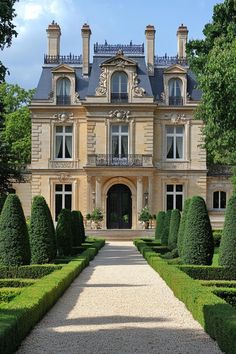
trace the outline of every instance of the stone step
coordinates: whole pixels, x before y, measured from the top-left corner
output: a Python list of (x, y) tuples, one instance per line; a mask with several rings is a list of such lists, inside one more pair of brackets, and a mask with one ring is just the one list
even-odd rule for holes
[(108, 241), (131, 241), (135, 239), (136, 238), (150, 238), (154, 237), (155, 231), (154, 229), (140, 230), (120, 229), (112, 229), (106, 230), (102, 229), (100, 230), (86, 230), (86, 235), (92, 237), (103, 238)]

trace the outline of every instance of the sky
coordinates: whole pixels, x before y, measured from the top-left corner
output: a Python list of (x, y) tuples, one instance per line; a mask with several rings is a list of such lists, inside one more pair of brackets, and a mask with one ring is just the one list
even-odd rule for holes
[(157, 55), (161, 56), (166, 54), (172, 56), (177, 54), (176, 30), (181, 23), (189, 28), (189, 39), (203, 38), (202, 31), (206, 23), (211, 22), (214, 5), (224, 0), (167, 0), (163, 1), (155, 0), (142, 1), (138, 0), (21, 0), (15, 5), (16, 15), (14, 22), (18, 34), (17, 38), (13, 38), (12, 46), (0, 52), (0, 59), (10, 71), (10, 76), (6, 76), (6, 81), (12, 84), (17, 84), (26, 89), (37, 87), (43, 63), (44, 54), (47, 54), (47, 40), (46, 29), (53, 20), (61, 26), (61, 54), (66, 55), (70, 53), (77, 55), (81, 54), (81, 28), (84, 23), (89, 23), (92, 32), (91, 41), (91, 55), (93, 51), (93, 43), (102, 43), (106, 40), (109, 44), (127, 44), (132, 40), (134, 44), (146, 43), (144, 33), (146, 25), (150, 24), (155, 26), (156, 32), (155, 46)]

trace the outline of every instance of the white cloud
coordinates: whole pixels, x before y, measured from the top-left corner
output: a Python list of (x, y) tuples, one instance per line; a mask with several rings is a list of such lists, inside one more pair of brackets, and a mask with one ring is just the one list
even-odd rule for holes
[(39, 18), (43, 13), (43, 6), (38, 4), (27, 4), (26, 6), (25, 4), (24, 16), (23, 20), (34, 20)]

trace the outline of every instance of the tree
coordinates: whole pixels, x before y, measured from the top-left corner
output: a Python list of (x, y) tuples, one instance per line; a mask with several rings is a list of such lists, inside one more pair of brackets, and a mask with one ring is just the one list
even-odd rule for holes
[(165, 218), (165, 213), (164, 211), (160, 211), (157, 216), (156, 221), (155, 240), (156, 239), (162, 240), (162, 236), (164, 228)]
[[(13, 7), (16, 1), (19, 1), (17, 0), (8, 0), (6, 1), (1, 1), (0, 12), (0, 49), (2, 50), (6, 47), (10, 46), (12, 42), (12, 38), (17, 36), (17, 32), (15, 30), (15, 26), (12, 22), (14, 17), (16, 16), (15, 11)], [(1, 61), (0, 62), (0, 83), (3, 81), (7, 72), (7, 68), (3, 65)]]
[(190, 67), (197, 75), (198, 86), (202, 92), (202, 99), (196, 114), (196, 118), (203, 119), (205, 125), (203, 130), (204, 138), (204, 144), (207, 150), (208, 161), (215, 163), (230, 163), (234, 164), (236, 155), (234, 147), (236, 143), (236, 136), (235, 127), (236, 121), (235, 114), (236, 102), (235, 104), (236, 90), (236, 72), (235, 68), (236, 58), (236, 20), (236, 4), (235, 0), (226, 0), (221, 4), (214, 5), (212, 23), (206, 24), (203, 30), (205, 37), (203, 40), (192, 40), (187, 45), (187, 51)]
[(60, 255), (66, 256), (71, 255), (72, 251), (72, 242), (73, 238), (71, 224), (71, 211), (67, 209), (62, 209), (58, 217), (58, 220), (56, 230), (56, 239), (59, 256)]
[(72, 243), (74, 247), (79, 246), (80, 246), (83, 241), (83, 236), (81, 230), (81, 219), (79, 211), (72, 211), (71, 214), (72, 223), (71, 224), (72, 231), (73, 241)]
[(225, 216), (224, 226), (221, 240), (220, 244), (219, 255), (219, 264), (223, 266), (231, 268), (236, 269), (236, 232), (235, 234), (236, 226), (236, 195), (234, 195), (228, 200)]
[(190, 199), (186, 199), (184, 203), (184, 207), (181, 218), (180, 223), (179, 229), (178, 232), (177, 244), (178, 252), (181, 259), (182, 257), (182, 251), (184, 240), (185, 227), (187, 219), (187, 217), (189, 206), (191, 199), (189, 198)]
[(51, 214), (47, 204), (43, 196), (35, 196), (33, 200), (31, 213), (30, 226), (30, 236), (31, 258), (31, 263), (36, 264), (41, 264), (50, 262), (55, 256), (56, 251), (55, 236), (55, 231), (52, 222)]
[(171, 214), (171, 210), (168, 210), (165, 214), (164, 226), (161, 240), (161, 244), (164, 245), (168, 245), (169, 232), (170, 224)]
[(1, 213), (0, 220), (0, 264), (7, 266), (18, 266), (28, 264), (30, 263), (30, 249), (28, 231), (21, 203), (17, 195), (13, 194), (9, 194), (4, 204), (3, 209)]
[(205, 202), (203, 198), (199, 196), (194, 196), (191, 200), (189, 206), (185, 228), (184, 240), (183, 244), (182, 253), (182, 258), (185, 264), (207, 265), (211, 265), (214, 251), (214, 242), (213, 238), (211, 225), (207, 209)]
[(170, 225), (168, 241), (168, 248), (171, 250), (173, 250), (177, 248), (177, 244), (178, 232), (180, 223), (181, 215), (179, 210), (178, 209), (174, 209), (171, 213)]

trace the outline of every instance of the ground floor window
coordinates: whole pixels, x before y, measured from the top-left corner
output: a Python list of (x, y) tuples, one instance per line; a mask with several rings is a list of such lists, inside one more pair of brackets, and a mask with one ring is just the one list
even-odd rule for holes
[(58, 220), (58, 216), (61, 210), (65, 208), (71, 210), (72, 206), (72, 184), (56, 184), (55, 187), (55, 218), (56, 222)]
[(215, 191), (213, 194), (213, 208), (216, 209), (225, 209), (226, 207), (226, 192), (222, 191)]
[(182, 211), (183, 205), (183, 185), (179, 184), (167, 184), (166, 187), (166, 210), (178, 209), (181, 211)]

